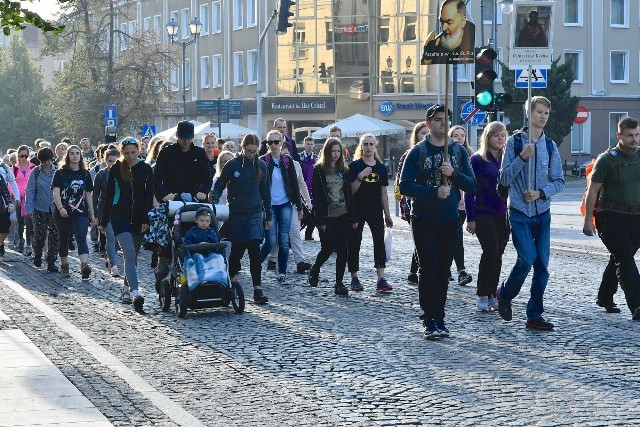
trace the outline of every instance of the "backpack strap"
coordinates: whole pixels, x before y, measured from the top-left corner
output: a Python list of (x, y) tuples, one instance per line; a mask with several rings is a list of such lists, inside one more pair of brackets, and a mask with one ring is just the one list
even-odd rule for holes
[[(514, 157), (518, 156), (521, 152), (523, 148), (523, 143), (521, 134), (523, 130), (520, 130), (513, 134), (514, 146)], [(545, 135), (545, 142), (548, 153), (549, 161), (549, 167), (550, 165), (551, 159), (553, 152), (554, 144), (552, 139)]]

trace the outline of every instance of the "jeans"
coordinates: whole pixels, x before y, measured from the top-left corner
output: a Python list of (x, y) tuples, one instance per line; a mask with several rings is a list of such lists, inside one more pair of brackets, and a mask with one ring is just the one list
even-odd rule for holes
[[(297, 212), (293, 212), (291, 216), (289, 239), (292, 254), (296, 265), (302, 262), (305, 262), (305, 258), (302, 245), (302, 240), (300, 236), (300, 221), (298, 218)], [(268, 258), (269, 261), (275, 260), (279, 252), (279, 245), (273, 245)]]
[(533, 274), (531, 286), (531, 296), (527, 305), (527, 320), (533, 320), (541, 317), (544, 311), (543, 304), (543, 298), (549, 277), (548, 267), (550, 251), (550, 210), (531, 218), (517, 211), (511, 210), (509, 214), (513, 243), (517, 253), (517, 260), (508, 277), (499, 290), (499, 297), (506, 301), (510, 301), (518, 295), (524, 282), (533, 266)]
[(116, 237), (121, 247), (124, 259), (125, 281), (128, 285), (129, 291), (133, 292), (133, 291), (138, 289), (137, 264), (137, 259), (141, 245), (143, 236), (140, 234), (135, 234), (128, 232), (123, 232), (114, 237)]
[(265, 232), (265, 240), (260, 249), (260, 263), (264, 262), (277, 240), (279, 246), (278, 259), (278, 273), (282, 275), (286, 273), (289, 254), (289, 236), (291, 224), (291, 218), (293, 210), (291, 203), (288, 202), (283, 205), (272, 205), (272, 225), (270, 229)]
[(317, 256), (313, 266), (314, 270), (319, 271), (322, 266), (330, 257), (335, 247), (337, 256), (335, 265), (336, 271), (336, 284), (342, 283), (347, 262), (347, 247), (351, 230), (351, 224), (348, 213), (335, 218), (327, 218), (324, 232), (319, 230), (321, 249)]
[(602, 241), (613, 256), (615, 260), (617, 278), (625, 295), (628, 307), (632, 313), (640, 306), (640, 275), (634, 257), (640, 246), (640, 215), (625, 214), (608, 211), (596, 212), (597, 230)]
[(113, 228), (111, 222), (108, 222), (106, 229), (106, 248), (107, 256), (109, 263), (109, 267), (118, 266), (118, 260), (116, 246), (116, 237), (114, 234)]
[(477, 296), (495, 296), (500, 276), (503, 255), (508, 239), (508, 228), (506, 216), (497, 216), (477, 215), (476, 220), (476, 235), (481, 246), (482, 250), (479, 266), (477, 285)]
[(419, 218), (412, 218), (411, 225), (415, 247), (418, 253), (419, 273), (418, 291), (420, 305), (424, 313), (423, 320), (444, 319), (445, 315), (445, 307), (448, 289), (449, 277), (449, 270), (456, 250), (458, 231), (458, 218), (448, 221), (435, 221)]
[(58, 237), (59, 241), (58, 248), (59, 257), (67, 257), (69, 249), (69, 242), (71, 231), (75, 235), (78, 255), (88, 254), (89, 253), (86, 239), (88, 231), (89, 219), (87, 216), (75, 216), (66, 218), (56, 215), (55, 218), (58, 231)]

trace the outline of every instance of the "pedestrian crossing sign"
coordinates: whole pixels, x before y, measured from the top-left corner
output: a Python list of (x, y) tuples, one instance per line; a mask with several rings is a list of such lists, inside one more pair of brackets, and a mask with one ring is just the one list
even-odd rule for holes
[[(531, 68), (531, 87), (540, 89), (547, 88), (547, 83), (548, 69), (541, 69)], [(515, 88), (528, 88), (529, 69), (515, 69)]]
[(153, 138), (156, 132), (156, 127), (155, 125), (143, 124), (140, 128), (140, 134), (144, 137), (146, 137)]

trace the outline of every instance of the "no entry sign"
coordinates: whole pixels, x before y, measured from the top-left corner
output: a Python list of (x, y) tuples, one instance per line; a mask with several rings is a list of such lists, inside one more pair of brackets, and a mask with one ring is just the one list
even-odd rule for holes
[(588, 110), (585, 106), (578, 105), (577, 108), (577, 115), (573, 122), (576, 124), (581, 124), (585, 123), (588, 119), (589, 117)]

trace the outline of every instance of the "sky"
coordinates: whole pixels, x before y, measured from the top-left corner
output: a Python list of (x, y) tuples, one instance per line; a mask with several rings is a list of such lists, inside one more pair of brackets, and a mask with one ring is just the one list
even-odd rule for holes
[(22, 6), (29, 10), (33, 11), (37, 13), (42, 17), (49, 20), (54, 19), (56, 14), (59, 10), (58, 3), (54, 0), (34, 0), (33, 2), (21, 1)]

